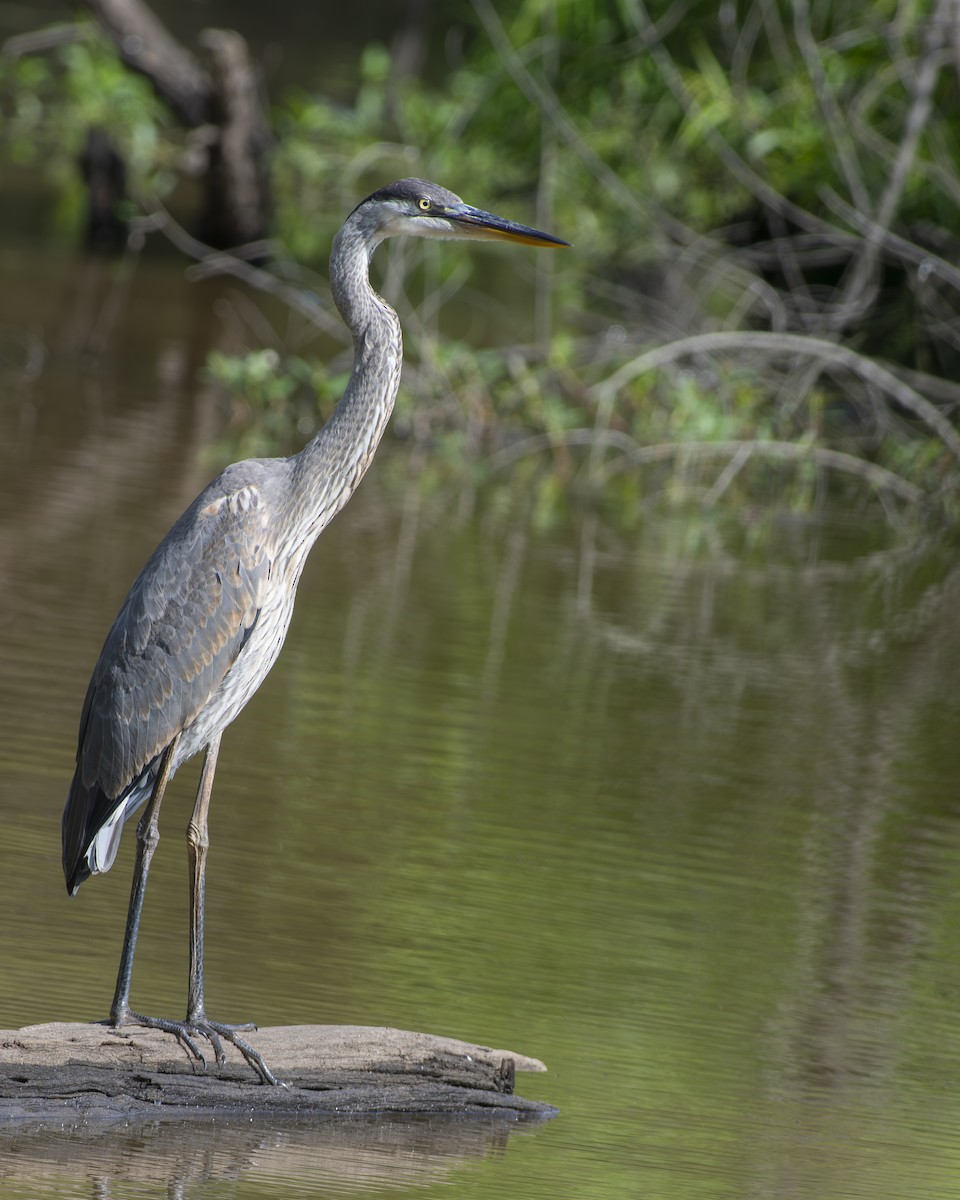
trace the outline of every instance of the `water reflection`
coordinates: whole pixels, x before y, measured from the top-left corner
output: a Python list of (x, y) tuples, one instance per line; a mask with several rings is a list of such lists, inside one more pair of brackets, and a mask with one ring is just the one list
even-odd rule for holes
[[(324, 535), (306, 571), (287, 649), (265, 687), (226, 737), (211, 817), (207, 991), (212, 1014), (272, 1023), (335, 1021), (398, 1025), (511, 1046), (545, 1059), (552, 1073), (523, 1081), (522, 1092), (558, 1104), (562, 1117), (501, 1149), (502, 1129), (465, 1127), (466, 1147), (429, 1128), (379, 1125), (267, 1131), (197, 1125), (135, 1132), (104, 1165), (103, 1137), (28, 1131), (0, 1143), (7, 1194), (85, 1195), (100, 1166), (117, 1197), (201, 1188), (201, 1172), (247, 1196), (313, 1190), (403, 1191), (450, 1179), (463, 1195), (898, 1197), (952, 1195), (960, 1149), (956, 944), (960, 834), (957, 809), (960, 574), (950, 545), (903, 547), (844, 515), (818, 528), (791, 521), (756, 549), (748, 526), (651, 517), (628, 536), (585, 517), (548, 533), (502, 519), (493, 505), (461, 518), (443, 501), (393, 485), (398, 449), (388, 445), (352, 505)], [(63, 260), (5, 255), (0, 323), (43, 342), (43, 370), (11, 384), (0, 409), (0, 753), (5, 835), (0, 850), (0, 1025), (102, 1017), (112, 991), (130, 869), (129, 843), (117, 867), (68, 904), (59, 873), (57, 826), (88, 672), (121, 596), (166, 526), (216, 470), (209, 451), (228, 421), (218, 397), (196, 381), (206, 346), (225, 337), (210, 302), (161, 262), (141, 263), (100, 358), (81, 355), (101, 308), (74, 302), (77, 274)], [(185, 870), (181, 840), (196, 774), (183, 770), (168, 800), (134, 981), (135, 1004), (180, 1012), (185, 984)]]
[(0, 1162), (0, 1187), (6, 1180), (13, 1189), (28, 1183), (34, 1195), (84, 1195), (155, 1194), (158, 1187), (169, 1196), (183, 1196), (212, 1185), (241, 1184), (248, 1195), (262, 1189), (287, 1195), (316, 1194), (318, 1188), (336, 1189), (336, 1194), (375, 1193), (387, 1195), (446, 1182), (462, 1163), (504, 1153), (509, 1127), (501, 1120), (352, 1119), (300, 1125), (296, 1121), (273, 1126), (262, 1119), (221, 1118), (215, 1120), (111, 1122), (52, 1136), (48, 1125), (16, 1129), (5, 1136)]

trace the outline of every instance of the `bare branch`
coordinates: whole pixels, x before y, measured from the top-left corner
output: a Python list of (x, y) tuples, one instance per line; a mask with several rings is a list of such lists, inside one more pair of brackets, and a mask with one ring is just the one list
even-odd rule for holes
[(794, 20), (794, 33), (812, 83), (817, 102), (836, 152), (836, 158), (854, 203), (866, 213), (871, 207), (870, 197), (864, 182), (854, 143), (847, 125), (842, 118), (836, 99), (828, 82), (819, 50), (810, 30), (808, 0), (792, 0)]
[(147, 227), (161, 231), (175, 246), (197, 262), (199, 266), (187, 272), (197, 278), (210, 275), (228, 275), (238, 279), (256, 289), (276, 296), (319, 328), (341, 341), (345, 339), (346, 331), (341, 321), (332, 317), (314, 294), (286, 283), (270, 272), (245, 261), (235, 253), (217, 250), (195, 239), (174, 220), (161, 206), (157, 205), (157, 211), (145, 220)]
[[(500, 19), (490, 0), (472, 0), (473, 6), (487, 34), (520, 90), (539, 108), (555, 127), (560, 137), (577, 155), (624, 208), (636, 215), (647, 217), (653, 207), (627, 185), (592, 148), (570, 119), (556, 95), (545, 82), (534, 78), (513, 47)], [(672, 236), (683, 242), (689, 241), (692, 235), (690, 230), (672, 217), (662, 214), (661, 219)]]
[(952, 0), (950, 7), (950, 16), (949, 39), (953, 57), (955, 70), (960, 77), (960, 0)]
[(592, 447), (599, 443), (618, 450), (630, 465), (646, 465), (685, 456), (693, 458), (730, 458), (740, 469), (751, 456), (795, 463), (809, 462), (862, 479), (878, 489), (892, 492), (908, 503), (916, 506), (928, 498), (923, 490), (902, 477), (877, 464), (828, 448), (788, 442), (759, 440), (699, 441), (666, 442), (643, 447), (626, 435), (609, 430), (603, 431), (584, 428), (532, 436), (518, 441), (491, 456), (487, 463), (492, 471), (500, 470), (527, 456), (555, 448), (559, 445)]
[[(690, 120), (696, 120), (703, 129), (704, 139), (713, 151), (738, 182), (767, 208), (785, 217), (801, 228), (811, 232), (830, 230), (840, 233), (828, 223), (781, 194), (752, 169), (716, 129), (704, 120), (702, 109), (685, 84), (679, 71), (662, 43), (655, 42), (650, 45), (649, 51), (671, 92)], [(638, 30), (642, 35), (653, 29), (653, 24), (642, 0), (635, 0), (632, 10)]]
[(160, 97), (186, 126), (195, 127), (207, 121), (212, 92), (210, 79), (197, 61), (172, 35), (148, 7), (139, 0), (85, 0), (86, 5), (112, 39), (123, 62), (133, 70), (145, 76)]
[(915, 160), (921, 136), (932, 110), (932, 96), (939, 73), (948, 26), (948, 10), (955, 0), (938, 0), (936, 9), (928, 24), (922, 54), (916, 74), (911, 105), (906, 118), (903, 134), (887, 184), (877, 206), (874, 219), (866, 236), (862, 250), (845, 284), (841, 309), (836, 316), (836, 327), (841, 328), (862, 314), (873, 302), (876, 292), (875, 273), (884, 233), (892, 222), (900, 203), (909, 173)]
[(922, 281), (933, 276), (960, 291), (960, 270), (949, 261), (933, 252), (893, 233), (848, 205), (829, 188), (824, 187), (820, 190), (824, 201), (845, 220), (873, 241), (876, 245), (885, 247), (896, 257), (917, 267)]
[(90, 40), (95, 34), (95, 28), (87, 21), (71, 23), (63, 23), (43, 29), (12, 36), (5, 41), (0, 49), (1, 56), (14, 59), (41, 53), (67, 45)]
[[(621, 388), (640, 375), (691, 354), (753, 350), (772, 355), (800, 355), (845, 367), (865, 381), (877, 387), (918, 418), (941, 439), (960, 463), (960, 438), (950, 423), (931, 402), (885, 367), (849, 348), (821, 338), (782, 333), (717, 331), (696, 335), (654, 348), (632, 360), (589, 391), (598, 404), (598, 425), (604, 427), (608, 424), (614, 398)], [(601, 414), (606, 418), (601, 425)]]

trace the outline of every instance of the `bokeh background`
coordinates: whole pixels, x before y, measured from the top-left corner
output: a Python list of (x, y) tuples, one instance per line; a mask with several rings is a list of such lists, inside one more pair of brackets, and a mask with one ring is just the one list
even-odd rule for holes
[[(399, 175), (432, 177), (477, 205), (547, 228), (575, 244), (563, 254), (439, 245), (383, 247), (374, 274), (406, 326), (407, 363), (397, 413), (368, 478), (309, 560), (286, 648), (268, 681), (225, 737), (211, 815), (206, 986), (211, 1014), (225, 1020), (385, 1024), (462, 1037), (542, 1057), (550, 1072), (518, 1079), (518, 1090), (561, 1109), (554, 1121), (524, 1126), (375, 1121), (302, 1128), (203, 1123), (107, 1130), (28, 1128), (0, 1132), (0, 1196), (44, 1197), (444, 1195), (861, 1198), (954, 1196), (960, 1155), (958, 703), (960, 583), (956, 546), (957, 18), (949, 4), (484, 3), (330, 6), (172, 1), (154, 6), (180, 49), (204, 64), (204, 28), (231, 29), (244, 38), (266, 136), (257, 156), (269, 205), (240, 251), (210, 216), (215, 113), (191, 126), (118, 56), (106, 5), (0, 4), (0, 962), (0, 1027), (105, 1017), (112, 994), (133, 856), (129, 830), (116, 867), (68, 901), (59, 870), (59, 824), (88, 674), (127, 587), (173, 519), (223, 465), (243, 455), (295, 451), (337, 401), (351, 358), (326, 288), (324, 259), (339, 221), (365, 193)], [(135, 969), (134, 1004), (178, 1015), (186, 989), (186, 872), (182, 840), (198, 772), (183, 768), (167, 798)], [(109, 202), (100, 221), (88, 152), (107, 144)]]

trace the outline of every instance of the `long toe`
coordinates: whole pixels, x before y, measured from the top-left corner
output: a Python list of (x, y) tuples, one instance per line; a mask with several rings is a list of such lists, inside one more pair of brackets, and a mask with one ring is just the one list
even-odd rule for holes
[(207, 1059), (194, 1037), (199, 1031), (190, 1023), (174, 1019), (150, 1017), (140, 1013), (128, 1012), (118, 1026), (131, 1024), (159, 1030), (173, 1035), (197, 1064), (205, 1071), (207, 1067)]
[(219, 1065), (223, 1065), (224, 1059), (220, 1038), (226, 1040), (238, 1050), (263, 1083), (273, 1086), (286, 1086), (279, 1081), (267, 1065), (262, 1055), (244, 1039), (239, 1036), (239, 1032), (255, 1031), (257, 1027), (253, 1024), (225, 1024), (204, 1018), (196, 1024), (196, 1031), (209, 1039), (214, 1047)]
[(198, 1039), (205, 1039), (211, 1046), (218, 1066), (223, 1066), (227, 1062), (222, 1041), (227, 1041), (236, 1048), (261, 1081), (272, 1086), (285, 1086), (272, 1072), (259, 1052), (239, 1035), (239, 1031), (247, 1032), (257, 1029), (254, 1024), (227, 1024), (210, 1020), (204, 1015), (185, 1020), (152, 1017), (137, 1013), (125, 1013), (119, 1025), (131, 1024), (160, 1030), (174, 1036), (192, 1058), (205, 1071), (207, 1067), (207, 1060), (198, 1043)]

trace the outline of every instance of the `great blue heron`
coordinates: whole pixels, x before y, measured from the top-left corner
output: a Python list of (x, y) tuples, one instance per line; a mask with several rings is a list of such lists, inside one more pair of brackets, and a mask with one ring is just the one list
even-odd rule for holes
[[(370, 463), (394, 405), (400, 377), (403, 338), (397, 314), (369, 285), (369, 263), (374, 250), (387, 236), (406, 235), (446, 239), (497, 239), (539, 246), (567, 246), (567, 242), (466, 205), (458, 196), (430, 182), (406, 178), (371, 194), (349, 215), (334, 240), (330, 262), (332, 296), (354, 339), (355, 355), (350, 380), (331, 418), (301, 452), (288, 458), (247, 460), (230, 466), (197, 497), (161, 542), (131, 588), (106, 639), (89, 684), (81, 716), (76, 768), (62, 820), (63, 868), (70, 895), (91, 875), (107, 871), (115, 859), (124, 822), (148, 802), (138, 826), (134, 875), (110, 1022), (158, 1028), (175, 1035), (200, 1064), (206, 1063), (197, 1039), (207, 1039), (222, 1066), (222, 1038), (235, 1045), (264, 1082), (277, 1083), (260, 1054), (237, 1034), (255, 1026), (215, 1023), (206, 1016), (203, 980), (204, 883), (210, 797), (222, 732), (239, 714), (274, 664), (284, 642), (305, 558), (319, 534), (347, 502)], [(131, 1011), (129, 1000), (132, 967), (149, 866), (159, 838), (158, 816), (166, 784), (182, 763), (204, 748), (206, 753), (187, 838), (191, 877), (188, 1000), (185, 1020), (150, 1017)]]

